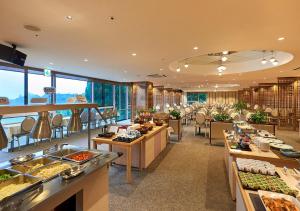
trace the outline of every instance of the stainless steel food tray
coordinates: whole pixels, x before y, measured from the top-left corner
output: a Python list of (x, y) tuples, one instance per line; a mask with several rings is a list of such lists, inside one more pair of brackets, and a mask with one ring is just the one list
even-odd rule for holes
[[(56, 161), (58, 162), (54, 162), (46, 165), (35, 170), (31, 172), (30, 173), (31, 176), (38, 177), (37, 174), (44, 169), (47, 168), (60, 165), (64, 163), (70, 165), (72, 169), (72, 167), (76, 166), (75, 165), (68, 162), (66, 163), (67, 162)], [(46, 182), (51, 180), (56, 177), (60, 175), (63, 171), (61, 172), (59, 172), (50, 177), (46, 179), (42, 178), (39, 178), (44, 182)]]
[[(13, 177), (14, 177), (20, 174), (19, 172), (13, 170), (7, 169), (0, 169), (0, 175), (4, 174), (8, 174), (12, 176)], [(0, 184), (1, 183), (5, 181), (7, 180), (0, 180)]]
[[(76, 152), (63, 157), (64, 160), (66, 160), (74, 162), (80, 165), (89, 161), (101, 155), (102, 155), (102, 153), (98, 151), (86, 150), (82, 150), (77, 152)], [(81, 153), (85, 153), (87, 152), (92, 154), (92, 157), (88, 159), (80, 161), (75, 160), (70, 158), (71, 156), (75, 156)]]
[(2, 199), (0, 199), (0, 205), (2, 205), (8, 201), (15, 196), (24, 194), (34, 190), (38, 188), (42, 185), (42, 183), (41, 179), (28, 175), (17, 175), (17, 176), (10, 179), (6, 180), (1, 183), (0, 184), (0, 190), (5, 187), (11, 184), (17, 184), (30, 183), (32, 184), (27, 187), (6, 197)]
[(62, 149), (48, 154), (47, 156), (55, 158), (61, 159), (66, 156), (80, 151), (83, 149), (73, 148), (64, 148), (66, 149)]
[(13, 165), (20, 164), (28, 161), (33, 159), (35, 156), (34, 154), (27, 154), (29, 155), (19, 156), (14, 158), (8, 161)]
[[(34, 159), (30, 161), (20, 164), (12, 166), (11, 169), (19, 172), (25, 174), (25, 173), (29, 173), (34, 170), (32, 170), (31, 169), (32, 167), (38, 164), (43, 164), (44, 166), (57, 161), (51, 158), (45, 157), (41, 157)], [(43, 166), (39, 167), (40, 168)], [(33, 169), (35, 170), (37, 169)]]

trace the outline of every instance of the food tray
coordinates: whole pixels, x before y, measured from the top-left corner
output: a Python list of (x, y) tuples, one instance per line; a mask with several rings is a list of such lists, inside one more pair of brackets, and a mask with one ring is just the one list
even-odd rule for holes
[(72, 168), (65, 171), (60, 174), (61, 177), (66, 180), (73, 178), (79, 175), (84, 172), (85, 167), (80, 165), (79, 165), (72, 167)]
[(27, 154), (29, 155), (19, 156), (8, 161), (13, 165), (20, 164), (28, 161), (33, 159), (35, 156), (34, 154)]
[[(101, 153), (97, 151), (83, 150), (82, 151), (76, 152), (67, 156), (63, 157), (63, 159), (68, 160), (74, 162), (78, 164), (82, 164), (100, 155), (101, 155)], [(84, 160), (79, 160), (81, 161), (73, 159), (72, 158), (72, 157), (77, 156), (83, 153), (86, 153), (90, 155), (89, 158), (88, 158)]]
[[(26, 187), (21, 189), (21, 190), (14, 192), (7, 196), (3, 198), (0, 195), (0, 204), (2, 204), (6, 202), (15, 196), (27, 193), (36, 189), (41, 186), (42, 182), (39, 178), (33, 177), (29, 175), (19, 175), (13, 178), (0, 183), (0, 191), (9, 185), (20, 185), (25, 183), (29, 183), (31, 184)], [(7, 194), (7, 191), (6, 192)]]
[(296, 151), (288, 149), (280, 149), (280, 153), (285, 156), (287, 157), (294, 158), (299, 158), (300, 156), (300, 151)]
[(77, 152), (81, 151), (81, 149), (71, 148), (67, 148), (63, 149), (53, 152), (47, 155), (54, 158), (62, 159), (64, 157)]
[(98, 134), (98, 137), (105, 138), (110, 138), (116, 134), (113, 132), (107, 132), (109, 133), (104, 133)]
[[(43, 166), (47, 165), (56, 161), (56, 160), (50, 158), (44, 157), (40, 157), (24, 163), (22, 164), (12, 166), (11, 169), (22, 173), (25, 174), (25, 173), (29, 173), (36, 169), (32, 169), (35, 165), (42, 164)], [(40, 168), (39, 166), (38, 168)]]
[[(10, 174), (8, 175), (12, 176), (12, 178), (16, 176), (19, 175), (19, 172), (14, 171), (9, 169), (0, 169), (0, 175), (6, 174)], [(0, 180), (0, 183), (5, 181), (8, 180), (8, 179), (4, 179), (6, 180)], [(10, 177), (9, 180), (10, 179), (11, 179)]]
[(263, 204), (266, 210), (270, 210), (266, 205), (263, 199), (263, 197), (265, 197), (273, 199), (284, 199), (288, 201), (293, 202), (291, 203), (295, 205), (295, 208), (296, 206), (299, 210), (300, 208), (300, 204), (298, 200), (296, 198), (289, 195), (288, 195), (277, 193), (267, 191), (263, 191), (259, 190), (258, 193)]
[[(57, 166), (66, 164), (70, 166), (71, 169), (74, 165), (73, 165), (69, 163), (64, 163), (60, 161), (56, 161), (58, 162), (54, 162), (46, 165), (35, 170), (31, 172), (30, 171), (30, 175), (31, 175), (35, 177), (39, 177), (38, 174), (42, 171), (48, 168), (54, 167), (58, 167)], [(49, 177), (45, 178), (41, 178), (42, 181), (45, 182), (49, 181), (58, 176), (58, 175), (64, 171), (64, 170), (61, 171), (56, 173)], [(66, 168), (65, 170), (67, 170)]]
[(292, 150), (294, 148), (291, 146), (286, 144), (282, 144), (270, 143), (270, 145), (273, 149), (274, 148), (278, 150), (283, 149), (288, 149)]

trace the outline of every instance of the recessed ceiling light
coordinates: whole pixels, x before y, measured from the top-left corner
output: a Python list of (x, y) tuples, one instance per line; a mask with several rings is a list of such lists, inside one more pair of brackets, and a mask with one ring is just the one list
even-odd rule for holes
[(276, 59), (277, 58), (273, 57), (272, 58), (271, 57), (269, 61), (273, 63), (273, 61), (274, 63)]
[(218, 75), (221, 76), (222, 76), (222, 72), (219, 72)]
[(265, 58), (261, 60), (261, 62), (264, 66), (267, 62), (267, 61)]
[(177, 68), (176, 71), (179, 72), (180, 72), (180, 68)]
[(197, 50), (198, 50), (198, 47), (196, 46), (192, 49)]
[(163, 71), (163, 68), (158, 69), (161, 71)]
[(224, 55), (226, 55), (230, 52), (228, 51), (223, 51), (222, 54)]
[(72, 20), (72, 16), (69, 15), (65, 17), (67, 18), (65, 19)]
[(274, 62), (271, 63), (275, 66), (279, 64), (279, 61), (275, 59)]
[(225, 62), (228, 60), (228, 57), (224, 56), (223, 55), (221, 59), (224, 63)]
[(133, 56), (134, 56), (138, 55), (135, 53), (130, 54)]
[(88, 62), (88, 59), (86, 58), (85, 57), (84, 62)]
[(189, 66), (189, 64), (185, 63), (184, 66), (186, 68), (190, 67)]
[(280, 37), (279, 36), (278, 41), (281, 41), (285, 39), (284, 37)]
[(53, 62), (49, 62), (50, 65), (54, 65), (54, 63)]

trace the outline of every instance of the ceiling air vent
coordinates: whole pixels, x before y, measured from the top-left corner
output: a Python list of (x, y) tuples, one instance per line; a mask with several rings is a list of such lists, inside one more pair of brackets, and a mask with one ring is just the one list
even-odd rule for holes
[(162, 78), (167, 77), (167, 75), (161, 74), (151, 74), (147, 75), (147, 77), (156, 78)]

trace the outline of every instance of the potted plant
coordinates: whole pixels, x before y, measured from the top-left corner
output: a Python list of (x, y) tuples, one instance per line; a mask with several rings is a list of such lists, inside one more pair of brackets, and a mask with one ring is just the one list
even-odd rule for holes
[(233, 108), (238, 112), (241, 114), (243, 113), (243, 110), (247, 108), (247, 104), (243, 101), (238, 101), (237, 103), (233, 105)]
[(180, 119), (181, 117), (180, 112), (176, 110), (172, 110), (171, 112), (170, 110), (170, 118), (176, 120)]
[(266, 123), (267, 119), (267, 115), (266, 113), (261, 111), (257, 111), (257, 112), (251, 115), (250, 117), (250, 121), (254, 123), (259, 124)]
[(221, 121), (225, 122), (230, 120), (230, 116), (227, 114), (223, 113), (219, 113), (219, 114), (214, 115), (214, 117), (213, 117), (215, 121)]

